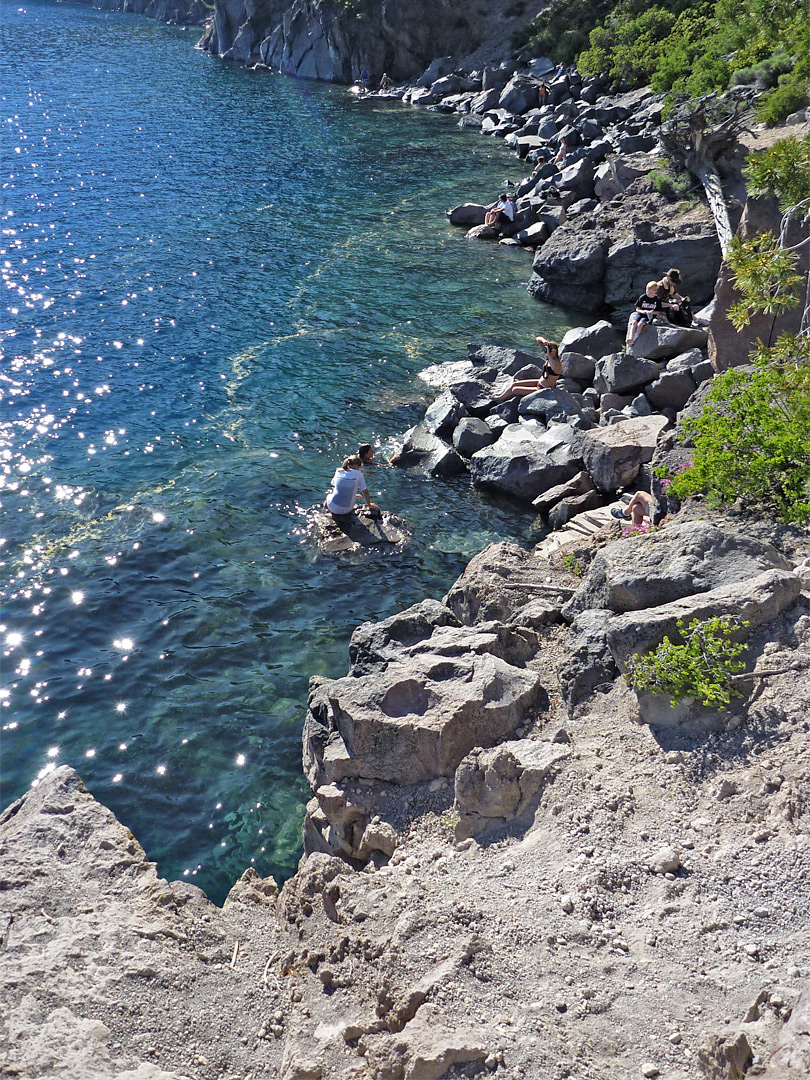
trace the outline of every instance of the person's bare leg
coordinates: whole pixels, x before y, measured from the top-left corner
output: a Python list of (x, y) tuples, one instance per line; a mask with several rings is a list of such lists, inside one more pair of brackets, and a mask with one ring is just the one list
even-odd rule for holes
[(526, 396), (537, 391), (540, 387), (538, 385), (538, 380), (514, 382), (510, 388), (505, 392), (495, 397), (493, 401), (500, 402), (507, 400), (510, 397), (519, 397)]
[(645, 516), (649, 516), (652, 499), (648, 493), (639, 491), (634, 494), (624, 512), (631, 514), (633, 526), (637, 527), (642, 524)]

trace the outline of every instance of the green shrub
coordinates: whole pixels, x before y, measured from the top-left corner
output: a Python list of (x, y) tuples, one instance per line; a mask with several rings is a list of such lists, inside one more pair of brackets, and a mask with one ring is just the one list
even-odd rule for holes
[(770, 148), (751, 154), (743, 171), (751, 196), (758, 198), (778, 197), (783, 212), (810, 196), (810, 133), (800, 140), (790, 137), (778, 140)]
[(746, 665), (739, 657), (747, 645), (731, 640), (735, 631), (749, 624), (731, 616), (720, 616), (703, 621), (694, 618), (686, 627), (683, 620), (678, 620), (677, 627), (681, 643), (673, 643), (668, 636), (649, 655), (636, 654), (629, 659), (625, 680), (633, 689), (668, 695), (673, 706), (689, 698), (696, 698), (705, 706), (724, 709), (730, 704), (731, 697), (742, 697), (732, 682), (732, 676), (742, 671)]
[(806, 78), (798, 78), (793, 76), (783, 77), (779, 81), (779, 86), (763, 96), (756, 109), (756, 119), (770, 127), (774, 127), (783, 121), (787, 116), (808, 104), (808, 83)]
[(761, 63), (748, 67), (741, 68), (735, 71), (731, 79), (731, 85), (744, 85), (755, 83), (764, 89), (776, 86), (780, 76), (791, 72), (793, 68), (793, 61), (786, 53), (779, 51)]
[(684, 172), (675, 173), (667, 170), (654, 170), (647, 174), (654, 189), (660, 194), (672, 199), (688, 199), (693, 195), (694, 187), (694, 182), (690, 176)]
[(778, 341), (783, 362), (773, 363), (780, 350), (764, 350), (753, 370), (732, 369), (714, 378), (702, 415), (686, 423), (686, 433), (695, 442), (691, 466), (674, 477), (671, 490), (680, 499), (703, 492), (712, 506), (740, 501), (747, 507), (774, 513), (784, 521), (801, 522), (810, 519), (810, 368), (807, 364), (783, 361), (793, 341), (797, 361), (802, 345), (790, 338)]

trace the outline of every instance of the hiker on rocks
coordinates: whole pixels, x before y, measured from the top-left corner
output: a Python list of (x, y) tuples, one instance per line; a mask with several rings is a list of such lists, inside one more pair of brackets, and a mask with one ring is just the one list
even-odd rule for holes
[(637, 302), (635, 310), (630, 317), (626, 339), (626, 343), (629, 347), (634, 343), (643, 327), (653, 322), (655, 318), (663, 313), (663, 304), (658, 292), (659, 283), (655, 281), (649, 281), (644, 293)]
[(540, 107), (544, 106), (547, 102), (549, 92), (549, 88), (545, 81), (541, 81), (538, 87), (538, 94)]
[(568, 154), (568, 147), (566, 138), (564, 136), (560, 141), (558, 152), (554, 159), (554, 165), (561, 169)]
[(679, 291), (681, 284), (681, 276), (678, 268), (670, 268), (658, 284), (658, 294), (662, 302), (664, 313), (669, 321), (675, 325), (687, 327), (692, 325), (693, 317), (689, 297), (682, 296)]
[(391, 80), (387, 73), (383, 73), (380, 79), (379, 84), (379, 90), (383, 92), (387, 91), (391, 88), (392, 84)]
[(643, 525), (645, 518), (652, 524), (653, 512), (653, 497), (648, 492), (640, 491), (635, 492), (627, 506), (623, 508), (614, 506), (611, 510), (612, 516), (623, 521), (632, 522), (633, 527), (638, 528)]
[(331, 489), (324, 500), (324, 507), (337, 517), (353, 514), (357, 495), (362, 494), (369, 510), (378, 515), (382, 512), (376, 504), (371, 502), (362, 469), (362, 459), (357, 455), (346, 457), (341, 467), (337, 469), (331, 483)]
[(487, 211), (484, 224), (490, 226), (500, 229), (514, 220), (515, 212), (515, 208), (512, 196), (509, 196), (505, 193), (501, 193), (496, 204)]
[(511, 397), (523, 397), (543, 389), (554, 389), (562, 371), (558, 344), (539, 335), (535, 340), (541, 345), (545, 354), (541, 378), (537, 379), (515, 380), (506, 391), (494, 398), (495, 402), (501, 402)]

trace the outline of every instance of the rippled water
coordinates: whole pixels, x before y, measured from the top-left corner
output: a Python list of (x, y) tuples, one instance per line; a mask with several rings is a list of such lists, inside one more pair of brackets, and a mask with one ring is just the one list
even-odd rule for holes
[(247, 865), (284, 878), (295, 868), (305, 793), (300, 768), (300, 736), (309, 674), (343, 675), (352, 627), (446, 590), (469, 557), (493, 538), (530, 539), (531, 518), (517, 508), (474, 493), (466, 478), (442, 482), (394, 469), (375, 469), (368, 477), (376, 500), (415, 524), (415, 546), (401, 556), (372, 555), (360, 564), (316, 557), (301, 529), (306, 509), (321, 499), (335, 465), (361, 439), (385, 446), (420, 416), (429, 392), (415, 376), (430, 363), (463, 357), (470, 338), (529, 347), (536, 332), (559, 333), (566, 316), (527, 298), (528, 255), (470, 243), (444, 223), (443, 209), (464, 198), (488, 199), (518, 167), (499, 144), (458, 130), (451, 118), (361, 101), (339, 88), (249, 73), (193, 50), (196, 35), (127, 16), (36, 2), (5, 10), (1, 29), (3, 57), (2, 271), (5, 284), (0, 416), (2, 503), (0, 659), (2, 682), (2, 803), (12, 800), (53, 766), (68, 762), (136, 834), (164, 875), (189, 877), (218, 900)]

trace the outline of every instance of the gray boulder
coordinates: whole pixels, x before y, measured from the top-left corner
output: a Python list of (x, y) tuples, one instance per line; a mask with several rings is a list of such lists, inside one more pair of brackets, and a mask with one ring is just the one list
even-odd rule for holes
[[(543, 301), (573, 307), (581, 311), (594, 312), (602, 308), (604, 303), (604, 292), (603, 283), (608, 242), (604, 237), (574, 237), (566, 230), (558, 230), (537, 252), (533, 264), (533, 274), (527, 287), (531, 295)], [(573, 347), (578, 351), (599, 355), (597, 351), (577, 345)]]
[(651, 608), (739, 581), (746, 581), (769, 569), (789, 570), (791, 564), (770, 545), (746, 535), (715, 526), (703, 521), (690, 521), (647, 535), (631, 536), (607, 545), (594, 559), (583, 582), (572, 599), (563, 610), (564, 617), (570, 621), (589, 608), (608, 608), (617, 614)]
[(555, 181), (555, 186), (560, 190), (572, 192), (579, 199), (588, 199), (594, 195), (594, 167), (592, 161), (584, 157), (563, 169)]
[(628, 354), (655, 360), (667, 360), (691, 349), (706, 349), (708, 341), (708, 335), (704, 330), (696, 328), (684, 328), (666, 324), (647, 324), (642, 329), (633, 345), (628, 347)]
[(616, 352), (603, 357), (595, 363), (594, 387), (603, 395), (609, 393), (625, 395), (638, 391), (658, 377), (661, 366), (650, 360), (620, 352)]
[(431, 434), (422, 427), (418, 425), (406, 432), (400, 453), (398, 464), (404, 467), (417, 466), (435, 476), (455, 475), (465, 471), (464, 463), (455, 450), (436, 436)]
[(505, 86), (499, 100), (499, 107), (505, 109), (514, 114), (522, 114), (538, 106), (538, 91), (537, 84), (531, 79), (516, 73)]
[(637, 475), (642, 464), (651, 461), (660, 434), (670, 423), (664, 416), (650, 416), (622, 420), (611, 425), (586, 432), (584, 436), (583, 451), (584, 462), (598, 489), (604, 493), (612, 493), (632, 482)]
[(497, 240), (500, 235), (499, 231), (495, 225), (480, 224), (469, 229), (465, 235), (465, 239)]
[(686, 596), (655, 608), (627, 612), (611, 620), (608, 629), (608, 643), (617, 665), (624, 670), (630, 657), (637, 653), (646, 653), (653, 649), (667, 636), (672, 640), (678, 640), (677, 623), (680, 619), (687, 624), (693, 619), (704, 620), (725, 615), (735, 616), (748, 626), (741, 626), (734, 636), (739, 640), (746, 638), (754, 628), (769, 623), (795, 602), (801, 590), (801, 581), (787, 570), (771, 569), (757, 575), (723, 585), (709, 591)]
[(704, 362), (704, 354), (701, 349), (693, 348), (666, 361), (666, 372), (675, 372), (690, 371)]
[(696, 383), (690, 371), (663, 371), (659, 378), (646, 387), (645, 392), (646, 397), (652, 407), (657, 410), (670, 409), (679, 410), (684, 406), (696, 389)]
[(567, 647), (565, 656), (558, 668), (558, 676), (563, 697), (570, 713), (581, 702), (591, 695), (599, 685), (611, 685), (618, 673), (607, 639), (607, 629), (613, 614), (610, 610), (596, 608), (583, 611), (575, 619), (572, 629), (575, 635)]
[(521, 398), (518, 411), (520, 416), (541, 418), (546, 424), (553, 419), (565, 419), (581, 415), (581, 405), (570, 393), (558, 387), (553, 389), (546, 388)]
[(462, 419), (468, 415), (465, 407), (450, 390), (446, 390), (428, 406), (422, 424), (428, 433), (432, 435), (442, 437), (451, 433)]
[(506, 347), (476, 343), (469, 343), (468, 348), (468, 358), (473, 364), (492, 369), (514, 377), (519, 370), (528, 365), (536, 364), (538, 359), (536, 355), (519, 350)]
[(438, 627), (459, 626), (459, 621), (445, 605), (434, 599), (426, 599), (384, 620), (364, 623), (355, 629), (350, 640), (349, 653), (352, 675), (359, 676), (383, 669), (390, 663), (400, 659), (403, 648), (428, 640)]
[(663, 268), (676, 265), (681, 270), (682, 278), (695, 307), (711, 297), (721, 262), (721, 256), (716, 230), (708, 214), (697, 232), (691, 235), (667, 236), (660, 239), (642, 240), (635, 236), (622, 239), (611, 245), (606, 259), (604, 285), (604, 301), (610, 308), (631, 307), (644, 291), (647, 281), (659, 279)]
[(547, 514), (553, 506), (562, 500), (580, 496), (595, 489), (590, 475), (583, 469), (568, 481), (549, 490), (533, 500), (533, 506), (542, 514)]
[(603, 505), (603, 498), (595, 488), (581, 494), (567, 497), (559, 501), (548, 514), (548, 522), (555, 529), (560, 529), (579, 514), (599, 508)]
[[(472, 559), (442, 601), (464, 625), (487, 623), (492, 619), (502, 624), (512, 623), (520, 626), (521, 613), (537, 599), (537, 584), (548, 571), (545, 560), (513, 544), (503, 542), (490, 545)], [(564, 592), (559, 595), (551, 594), (546, 598), (556, 604), (557, 612), (566, 598)]]
[(571, 379), (586, 385), (592, 385), (595, 373), (595, 362), (594, 357), (567, 348), (560, 354), (562, 374), (562, 378)]
[(523, 246), (528, 247), (537, 247), (543, 245), (550, 235), (548, 226), (545, 222), (539, 221), (516, 233), (514, 239)]
[(450, 224), (469, 228), (482, 225), (485, 219), (486, 209), (483, 205), (472, 203), (464, 203), (446, 211), (446, 215)]
[(498, 87), (493, 86), (485, 89), (471, 100), (470, 105), (471, 112), (477, 114), (483, 114), (488, 112), (497, 107), (501, 92)]
[[(444, 640), (436, 641), (443, 631), (435, 632), (429, 643), (411, 648), (406, 658), (388, 664), (384, 670), (357, 677), (349, 676), (336, 680), (316, 680), (310, 696), (304, 730), (304, 768), (313, 790), (324, 784), (339, 783), (348, 777), (397, 783), (415, 783), (451, 775), (474, 746), (492, 746), (511, 734), (520, 723), (544, 710), (548, 702), (538, 673), (512, 666), (498, 656), (496, 635), (444, 628)], [(495, 651), (470, 652), (461, 637), (475, 645), (475, 638), (490, 638)]]
[(560, 343), (560, 352), (564, 363), (564, 354), (568, 351), (594, 357), (601, 357), (621, 350), (622, 341), (610, 322), (603, 319), (587, 327), (576, 327), (566, 332)]
[(581, 469), (581, 462), (559, 461), (548, 454), (533, 432), (526, 425), (512, 424), (505, 429), (497, 442), (473, 455), (470, 462), (470, 471), (475, 486), (497, 489), (522, 500), (531, 501), (544, 491), (569, 479)]
[(471, 458), (475, 453), (494, 442), (495, 438), (493, 431), (484, 420), (474, 417), (467, 417), (460, 420), (453, 434), (453, 444), (461, 456), (465, 458)]

